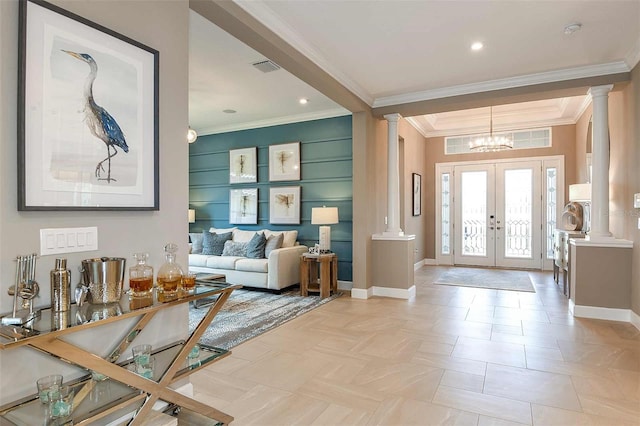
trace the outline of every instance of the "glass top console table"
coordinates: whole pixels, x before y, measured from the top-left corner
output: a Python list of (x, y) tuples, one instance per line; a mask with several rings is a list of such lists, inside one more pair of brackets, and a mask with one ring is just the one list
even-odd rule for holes
[[(71, 417), (48, 422), (48, 405), (39, 402), (37, 395), (32, 395), (0, 408), (0, 425), (69, 424), (81, 425), (99, 422), (103, 424), (121, 418), (129, 413), (134, 413), (129, 425), (141, 425), (156, 402), (160, 400), (189, 410), (214, 420), (223, 425), (231, 422), (233, 417), (175, 391), (167, 386), (205, 365), (229, 355), (229, 351), (202, 345), (196, 357), (192, 351), (200, 338), (233, 291), (241, 286), (219, 282), (197, 281), (194, 292), (182, 294), (174, 300), (163, 303), (158, 302), (154, 296), (131, 299), (126, 294), (119, 303), (104, 305), (72, 305), (72, 309), (64, 313), (53, 312), (49, 309), (41, 309), (35, 319), (23, 325), (0, 325), (0, 350), (10, 350), (17, 347), (28, 346), (78, 366), (107, 376), (109, 380), (97, 382), (88, 375), (65, 384), (72, 386), (76, 392)], [(159, 311), (181, 304), (212, 297), (218, 297), (186, 340), (173, 343), (154, 351), (155, 366), (153, 377), (149, 380), (133, 372), (130, 361), (116, 362)], [(127, 319), (134, 318), (122, 340), (114, 343), (113, 348), (105, 359), (60, 338), (76, 332)]]

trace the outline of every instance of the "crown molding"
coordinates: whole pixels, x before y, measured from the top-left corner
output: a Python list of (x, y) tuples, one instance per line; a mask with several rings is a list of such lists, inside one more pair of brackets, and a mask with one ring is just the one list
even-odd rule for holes
[(426, 138), (429, 137), (427, 132), (414, 117), (408, 117), (404, 119), (415, 128), (422, 136)]
[(324, 56), (305, 41), (302, 36), (275, 14), (265, 3), (247, 0), (232, 0), (239, 6), (288, 43), (296, 50), (301, 53), (345, 87), (357, 96), (369, 106), (373, 104), (374, 100), (373, 96), (357, 83), (335, 67)]
[(583, 78), (596, 77), (605, 75), (629, 72), (630, 68), (624, 60), (611, 63), (538, 73), (503, 79), (453, 86), (442, 88), (378, 98), (373, 103), (373, 108), (390, 106), (443, 98), (514, 88)]
[(576, 111), (573, 118), (575, 124), (580, 119), (592, 102), (592, 97), (590, 96), (585, 96), (582, 103)]
[(335, 109), (327, 110), (309, 113), (293, 115), (249, 122), (219, 126), (196, 129), (199, 136), (231, 132), (259, 128), (316, 120), (339, 117), (352, 114), (344, 108), (337, 108)]
[(632, 69), (640, 62), (640, 38), (638, 38), (638, 39), (633, 47), (625, 57), (625, 61), (631, 70)]

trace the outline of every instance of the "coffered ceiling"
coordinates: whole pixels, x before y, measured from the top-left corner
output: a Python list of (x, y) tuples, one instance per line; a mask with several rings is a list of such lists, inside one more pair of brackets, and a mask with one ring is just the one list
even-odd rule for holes
[[(345, 86), (372, 107), (378, 107), (529, 85), (629, 72), (640, 60), (640, 0), (496, 1), (492, 0), (418, 1), (391, 0), (373, 1), (323, 0), (235, 0), (239, 6)], [(348, 112), (284, 70), (261, 74), (249, 65), (256, 60), (267, 59), (192, 12), (191, 44), (191, 125), (198, 129), (224, 129), (272, 120), (285, 122), (290, 117), (307, 114), (322, 116), (339, 115)], [(510, 128), (570, 121), (584, 106), (584, 98), (566, 98), (494, 107), (494, 125)], [(489, 121), (486, 108), (416, 117), (412, 121), (425, 135), (441, 135), (447, 132), (471, 133)], [(234, 115), (231, 121), (223, 109), (247, 112), (247, 116)], [(301, 112), (298, 97), (309, 97), (312, 101)], [(571, 24), (580, 24), (580, 30), (566, 35), (564, 28)], [(471, 43), (480, 41), (485, 47), (472, 52)]]

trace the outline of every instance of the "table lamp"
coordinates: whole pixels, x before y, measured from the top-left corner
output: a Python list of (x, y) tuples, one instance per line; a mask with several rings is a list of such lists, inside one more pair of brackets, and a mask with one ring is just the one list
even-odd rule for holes
[(321, 251), (330, 252), (330, 242), (331, 238), (330, 236), (331, 230), (330, 226), (325, 226), (338, 223), (338, 207), (328, 207), (324, 206), (322, 207), (316, 207), (312, 208), (312, 216), (311, 223), (314, 225), (321, 225), (319, 228), (319, 247)]
[(188, 212), (188, 222), (191, 223), (195, 223), (195, 209), (189, 209)]

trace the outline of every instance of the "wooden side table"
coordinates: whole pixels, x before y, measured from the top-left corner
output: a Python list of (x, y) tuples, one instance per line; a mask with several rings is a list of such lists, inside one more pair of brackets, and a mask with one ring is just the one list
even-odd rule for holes
[[(329, 297), (331, 291), (337, 292), (337, 255), (333, 253), (317, 255), (305, 253), (300, 256), (300, 290), (302, 296), (308, 296), (308, 292), (319, 292), (321, 298)], [(318, 276), (318, 264), (320, 272)]]

